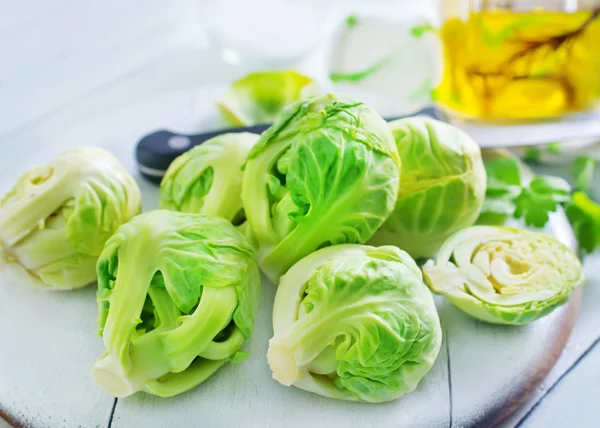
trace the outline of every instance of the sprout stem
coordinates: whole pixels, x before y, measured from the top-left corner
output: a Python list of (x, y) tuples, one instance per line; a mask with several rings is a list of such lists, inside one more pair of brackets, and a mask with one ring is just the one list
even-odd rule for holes
[(269, 348), (267, 352), (267, 360), (272, 371), (273, 378), (283, 385), (290, 386), (299, 378), (299, 372), (296, 360), (291, 349), (280, 343), (278, 343), (276, 339), (271, 339), (269, 342)]
[(116, 397), (122, 398), (131, 395), (141, 389), (147, 379), (139, 376), (124, 376), (121, 372), (121, 368), (111, 356), (107, 354), (95, 362), (91, 369), (91, 375), (97, 384), (108, 392)]

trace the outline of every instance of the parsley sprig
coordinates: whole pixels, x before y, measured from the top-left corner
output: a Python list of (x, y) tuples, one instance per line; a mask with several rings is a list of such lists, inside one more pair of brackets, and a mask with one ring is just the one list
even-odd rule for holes
[(590, 199), (587, 193), (593, 178), (596, 160), (586, 155), (575, 160), (572, 167), (572, 173), (576, 184), (575, 191), (568, 182), (562, 178), (548, 175), (539, 175), (526, 182), (523, 178), (520, 161), (516, 157), (498, 158), (486, 162), (487, 182), (486, 198), (478, 224), (501, 224), (511, 217), (523, 220), (527, 225), (541, 228), (548, 222), (550, 213), (556, 211), (559, 206), (563, 207), (572, 226), (582, 253), (590, 253), (600, 246), (600, 205)]

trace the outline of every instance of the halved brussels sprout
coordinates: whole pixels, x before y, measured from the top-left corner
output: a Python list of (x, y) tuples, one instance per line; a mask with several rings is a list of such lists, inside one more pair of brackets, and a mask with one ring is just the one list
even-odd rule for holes
[(424, 277), (431, 290), (446, 297), (455, 307), (480, 320), (497, 324), (525, 324), (547, 315), (559, 306), (567, 302), (571, 293), (585, 281), (580, 261), (569, 248), (552, 237), (541, 233), (515, 228), (484, 226), (475, 226), (456, 233), (443, 244), (435, 260), (428, 261), (423, 268)]
[(63, 152), (50, 163), (36, 167), (22, 175), (12, 189), (0, 202), (0, 268), (4, 268), (22, 283), (54, 290), (67, 290), (82, 287), (96, 281), (95, 266), (106, 241), (120, 226), (139, 213), (141, 209), (141, 193), (136, 182), (113, 155), (99, 148), (80, 147)]
[(160, 208), (183, 212), (196, 213), (208, 215), (218, 215), (237, 225), (245, 220), (241, 197), (242, 178), (243, 174), (242, 167), (250, 150), (258, 138), (259, 134), (247, 133), (228, 133), (213, 138), (185, 153), (175, 159), (168, 169), (161, 183), (159, 194), (160, 198)]
[(242, 195), (250, 237), (257, 249), (257, 261), (267, 276), (274, 281), (297, 261), (319, 248), (329, 245), (366, 242), (381, 225), (393, 209), (398, 191), (400, 163), (391, 133), (386, 123), (377, 113), (360, 102), (343, 100), (331, 94), (295, 103), (287, 108), (281, 118), (262, 135), (249, 154), (243, 180)]
[(274, 378), (284, 385), (296, 387), (325, 396), (339, 399), (372, 402), (390, 401), (414, 390), (434, 363), (440, 349), (442, 337), (440, 323), (432, 295), (423, 282), (421, 271), (407, 253), (393, 246), (375, 247), (348, 244), (328, 247), (311, 254), (297, 263), (282, 277), (276, 294), (273, 317), (274, 337), (270, 340), (267, 356)]
[(418, 116), (399, 120), (390, 123), (402, 163), (401, 184), (397, 202), (394, 211), (369, 243), (375, 245), (396, 245), (409, 253), (412, 257), (419, 258), (432, 257), (448, 236), (460, 230), (473, 225), (478, 217), (485, 199), (486, 181), (486, 174), (479, 147), (466, 133), (454, 126), (430, 118)]
[(179, 394), (203, 382), (228, 361), (238, 361), (246, 355), (240, 348), (250, 336), (258, 303), (260, 278), (250, 245), (238, 230), (223, 218), (159, 210), (142, 214), (120, 228), (107, 243), (98, 263), (98, 324), (104, 340), (105, 352), (92, 367), (92, 375), (97, 384), (116, 397), (128, 396), (140, 390), (163, 397)]
[(287, 105), (313, 95), (317, 95), (317, 85), (311, 78), (294, 71), (265, 71), (252, 73), (234, 82), (221, 101), (217, 101), (217, 106), (226, 120), (234, 126), (246, 126), (259, 123), (269, 123), (274, 121)]

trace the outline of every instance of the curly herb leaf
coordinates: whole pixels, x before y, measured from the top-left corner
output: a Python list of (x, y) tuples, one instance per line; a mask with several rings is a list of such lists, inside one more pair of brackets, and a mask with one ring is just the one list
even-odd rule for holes
[(351, 28), (355, 26), (359, 23), (358, 17), (354, 14), (349, 14), (351, 15), (348, 15), (345, 21), (347, 27)]
[(560, 142), (552, 142), (547, 144), (546, 149), (548, 153), (556, 154), (560, 154), (562, 151), (562, 146)]
[(524, 161), (527, 163), (532, 163), (536, 164), (540, 163), (541, 157), (541, 152), (539, 148), (531, 147), (527, 147), (524, 154)]
[(543, 175), (537, 176), (527, 185), (522, 184), (519, 162), (517, 157), (497, 159), (486, 162), (487, 182), (486, 200), (477, 223), (491, 225), (503, 224), (509, 217), (520, 218), (529, 226), (542, 227), (548, 222), (550, 212), (554, 212), (562, 205), (571, 224), (583, 255), (590, 253), (600, 246), (600, 205), (592, 200), (584, 193), (583, 189), (589, 189), (596, 160), (585, 156), (574, 161), (573, 172), (579, 191), (572, 192), (571, 186), (562, 178)]
[(485, 163), (487, 179), (486, 198), (479, 218), (476, 223), (480, 224), (495, 225), (503, 224), (509, 217), (513, 215), (516, 209), (516, 200), (522, 192), (521, 181), (521, 173), (518, 161), (514, 158), (503, 158), (490, 161)]
[(571, 186), (563, 179), (558, 177), (548, 176), (537, 176), (531, 182), (528, 187), (524, 187), (516, 202), (517, 207), (514, 214), (514, 218), (523, 218), (526, 224), (540, 228), (544, 226), (548, 220), (550, 212), (555, 212), (559, 204), (564, 203), (570, 200)]
[(429, 32), (433, 32), (434, 33), (437, 31), (435, 27), (429, 23), (426, 23), (418, 25), (412, 27), (410, 31), (412, 36), (416, 38), (420, 38), (421, 37), (425, 34)]
[(588, 156), (580, 156), (574, 160), (572, 166), (571, 173), (576, 182), (577, 188), (583, 192), (588, 193), (592, 180), (593, 180), (596, 163), (597, 162), (595, 158)]
[(600, 243), (600, 205), (589, 199), (585, 193), (581, 192), (575, 192), (572, 197), (571, 201), (565, 205), (565, 210), (579, 244), (580, 250), (584, 253), (592, 253)]
[(331, 72), (329, 75), (330, 80), (335, 83), (344, 82), (359, 82), (365, 79), (375, 73), (388, 64), (392, 59), (388, 57), (381, 60), (375, 63), (364, 70), (356, 72), (347, 73)]

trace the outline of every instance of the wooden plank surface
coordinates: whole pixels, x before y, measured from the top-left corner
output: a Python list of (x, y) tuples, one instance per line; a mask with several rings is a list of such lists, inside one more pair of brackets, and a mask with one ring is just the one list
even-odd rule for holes
[[(67, 143), (51, 142), (49, 137), (67, 127), (86, 119), (87, 114), (154, 97), (158, 93), (194, 86), (204, 82), (228, 82), (240, 71), (222, 66), (215, 53), (207, 53), (197, 34), (182, 38), (182, 43), (177, 42), (179, 35), (172, 33), (172, 24), (180, 2), (156, 3), (146, 8), (144, 17), (137, 17), (136, 8), (114, 9), (123, 19), (111, 21), (111, 7), (96, 9), (96, 18), (118, 34), (118, 44), (125, 48), (108, 48), (103, 43), (105, 32), (93, 27), (88, 30), (80, 26), (81, 43), (75, 40), (69, 46), (76, 48), (68, 52), (56, 50), (59, 40), (54, 39), (52, 25), (41, 21), (52, 21), (65, 28), (58, 35), (64, 34), (79, 17), (78, 13), (61, 13), (60, 9), (82, 12), (81, 3), (74, 0), (64, 0), (32, 6), (29, 2), (2, 2), (3, 12), (0, 16), (0, 52), (5, 60), (0, 71), (0, 111), (10, 113), (0, 120), (0, 167), (0, 194), (5, 191), (14, 177), (11, 170), (18, 171), (48, 158)], [(582, 310), (573, 334), (554, 369), (534, 393), (531, 401), (506, 426), (514, 426), (524, 417), (539, 399), (545, 397), (558, 407), (568, 403), (589, 403), (582, 398), (588, 396), (586, 388), (595, 391), (590, 383), (582, 382), (580, 388), (560, 388), (573, 373), (590, 370), (589, 363), (582, 369), (573, 370), (564, 376), (573, 363), (600, 338), (600, 322), (596, 302), (600, 301), (600, 255), (593, 255), (585, 264), (588, 282), (585, 288)], [(85, 402), (82, 410), (93, 416), (89, 421), (70, 413), (77, 407), (53, 407), (53, 398), (38, 400), (36, 410), (65, 417), (70, 422), (79, 420), (81, 426), (103, 426), (113, 402), (108, 398), (109, 410), (104, 409), (106, 397), (100, 394), (93, 409)], [(76, 404), (79, 397), (90, 397), (88, 385), (84, 385), (82, 379), (67, 391), (53, 391), (54, 387), (66, 388), (70, 371), (64, 370), (67, 375), (53, 378), (42, 376), (28, 386), (67, 398), (67, 403)], [(30, 300), (4, 299), (20, 288), (13, 287), (13, 292), (0, 296), (0, 318), (7, 305), (20, 302), (22, 311), (12, 311), (8, 323), (15, 323), (23, 317), (31, 318), (36, 311), (27, 306)], [(40, 45), (54, 55), (45, 55), (29, 42), (30, 50), (19, 49), (19, 42), (28, 38), (26, 28), (34, 32), (41, 23), (47, 30)], [(44, 346), (36, 345), (19, 352), (24, 358), (33, 356), (41, 363), (51, 360), (58, 365), (72, 363), (61, 360)], [(550, 409), (539, 404), (525, 422), (526, 426), (551, 426), (552, 418), (542, 417)], [(590, 421), (595, 409), (586, 404), (573, 413), (572, 426), (584, 426)], [(130, 163), (131, 140), (118, 140), (117, 152)], [(454, 426), (470, 422), (461, 417), (459, 399), (454, 410)], [(46, 316), (43, 326), (62, 316), (59, 309), (51, 314), (42, 310)], [(22, 57), (30, 61), (29, 74), (19, 76)], [(85, 304), (68, 302), (82, 314), (90, 301), (82, 291)], [(26, 334), (31, 338), (46, 338), (39, 323), (32, 327), (41, 331)], [(77, 426), (65, 423), (49, 424), (38, 417), (37, 426)], [(24, 360), (13, 366), (10, 380), (23, 373), (18, 367)], [(0, 376), (0, 404), (7, 390)], [(166, 34), (167, 43), (153, 42), (150, 38), (155, 34), (159, 39)], [(62, 320), (60, 328), (72, 334), (71, 325)], [(45, 379), (59, 379), (59, 385), (43, 385)], [(95, 56), (85, 54), (93, 45), (99, 48)], [(25, 390), (21, 402), (26, 403), (30, 392), (35, 397), (36, 393)], [(0, 355), (4, 354), (6, 343), (3, 332)], [(115, 136), (120, 134), (119, 124), (113, 124)], [(155, 199), (145, 203), (147, 208), (155, 205)], [(79, 327), (94, 330), (93, 319), (88, 326)], [(5, 168), (5, 157), (10, 156), (9, 168)], [(131, 57), (123, 59), (122, 51), (131, 53)], [(453, 377), (453, 388), (462, 382)], [(101, 343), (94, 338), (94, 346), (99, 347)], [(69, 343), (69, 336), (63, 336), (64, 343)], [(87, 357), (95, 358), (97, 349)], [(6, 283), (2, 283), (0, 289), (3, 294)], [(50, 360), (41, 357), (47, 351)], [(64, 305), (58, 304), (53, 308), (62, 309)], [(562, 378), (557, 387), (550, 387)], [(45, 61), (35, 61), (36, 55)], [(79, 144), (90, 143), (85, 138)], [(131, 425), (136, 426), (134, 419), (130, 419)], [(113, 5), (123, 3), (110, 0)], [(16, 397), (15, 403), (23, 405)], [(201, 417), (193, 425), (201, 423)]]
[[(600, 340), (600, 314), (598, 307), (600, 296), (600, 252), (586, 257), (584, 264), (584, 271), (586, 278), (586, 283), (581, 290), (582, 296), (581, 308), (572, 333), (556, 364), (538, 388), (522, 408), (517, 411), (507, 422), (506, 427), (519, 426), (529, 418), (535, 416), (535, 420), (542, 414), (546, 412), (546, 408), (535, 404), (552, 398), (552, 402), (564, 402), (565, 406), (573, 400), (584, 400), (588, 393), (585, 384), (573, 395), (560, 388), (552, 388), (556, 383), (566, 381), (571, 375), (571, 370), (575, 370), (574, 366), (580, 364), (580, 359), (583, 354), (590, 351)], [(588, 419), (590, 414), (596, 414), (597, 410), (583, 408), (574, 413), (574, 417), (581, 417), (583, 421)], [(585, 427), (585, 424), (574, 424), (573, 427)], [(544, 427), (546, 425), (526, 425)]]
[(570, 372), (568, 377), (556, 384), (546, 398), (540, 402), (533, 413), (522, 421), (521, 428), (548, 427), (598, 427), (598, 411), (600, 404), (600, 355), (600, 347), (597, 343), (590, 350)]
[[(255, 427), (303, 427), (328, 428), (333, 426), (393, 428), (400, 427), (453, 427), (493, 426), (507, 416), (507, 405), (517, 404), (526, 396), (527, 388), (536, 388), (560, 351), (576, 312), (577, 301), (539, 322), (515, 331), (510, 327), (496, 327), (477, 322), (465, 316), (441, 298), (436, 298), (444, 329), (444, 341), (441, 352), (433, 369), (416, 391), (394, 402), (381, 405), (358, 404), (330, 400), (292, 388), (285, 388), (271, 380), (264, 356), (272, 328), (270, 324), (270, 306), (264, 304), (272, 299), (272, 291), (264, 296), (251, 349), (254, 356), (243, 365), (226, 367), (206, 384), (178, 398), (165, 400), (143, 394), (117, 401), (112, 427), (142, 426), (147, 427), (160, 427), (164, 420), (175, 421), (177, 425), (189, 424), (201, 419), (209, 426), (230, 428), (247, 427), (250, 420)], [(266, 284), (269, 292), (273, 284)]]
[(117, 79), (145, 65), (148, 61), (185, 40), (194, 39), (197, 33), (200, 16), (196, 2), (188, 0), (146, 0), (141, 8), (139, 2), (125, 2), (118, 0), (105, 0), (101, 2), (85, 2), (70, 0), (44, 2), (40, 5), (25, 1), (3, 1), (0, 19), (0, 56), (3, 61), (0, 70), (0, 95), (3, 105), (11, 108), (2, 109), (0, 117), (0, 135), (10, 135), (47, 116), (57, 109), (94, 91), (100, 91)]
[(251, 358), (238, 365), (227, 365), (200, 387), (181, 396), (170, 399), (162, 399), (145, 394), (118, 400), (112, 424), (113, 428), (137, 426), (151, 428), (164, 426), (166, 420), (175, 426), (197, 426), (231, 428), (241, 427), (274, 428), (327, 428), (342, 426), (350, 428), (425, 427), (447, 427), (449, 423), (449, 392), (447, 378), (447, 360), (444, 345), (432, 370), (415, 391), (394, 402), (375, 405), (347, 402), (329, 399), (294, 388), (286, 388), (273, 380), (265, 357), (268, 341), (272, 336), (272, 305), (276, 286), (264, 279), (262, 293), (254, 334), (249, 349), (252, 354)]
[[(571, 397), (563, 395), (560, 389), (552, 389), (556, 383), (569, 376), (570, 370), (578, 363), (581, 356), (592, 348), (600, 339), (600, 315), (597, 302), (600, 302), (600, 253), (598, 251), (593, 254), (586, 256), (583, 264), (586, 281), (585, 285), (582, 289), (582, 299), (581, 308), (571, 335), (557, 362), (540, 386), (524, 404), (519, 410), (506, 421), (506, 427), (511, 427), (519, 425), (528, 417), (534, 413), (544, 412), (536, 404), (552, 394), (559, 395), (565, 400), (571, 399)], [(537, 173), (544, 174), (557, 175), (570, 180), (570, 164), (568, 162), (558, 165), (539, 165), (534, 167)], [(600, 200), (600, 174), (597, 173), (590, 191), (594, 200)], [(596, 149), (588, 154), (600, 159), (600, 150)], [(587, 394), (584, 388), (577, 395), (582, 397)], [(581, 413), (582, 418), (586, 418), (585, 414)]]
[(98, 389), (88, 374), (91, 363), (102, 350), (101, 341), (92, 339), (95, 331), (95, 291), (92, 287), (68, 293), (54, 293), (31, 289), (13, 283), (2, 274), (0, 282), (0, 416), (16, 426), (35, 427), (107, 427), (114, 399)]
[[(112, 426), (163, 426), (165, 422), (183, 425), (202, 420), (209, 426), (247, 426), (248, 421), (258, 420), (254, 426), (278, 426), (284, 419), (290, 427), (310, 425), (328, 427), (343, 421), (349, 426), (406, 427), (448, 426), (452, 420), (456, 426), (470, 426), (474, 422), (497, 420), (503, 406), (516, 392), (508, 386), (519, 386), (530, 373), (546, 370), (551, 344), (560, 345), (556, 338), (561, 330), (568, 329), (571, 318), (567, 307), (526, 328), (506, 328), (483, 325), (466, 317), (441, 299), (437, 299), (444, 325), (445, 337), (443, 349), (433, 370), (418, 389), (397, 402), (376, 406), (328, 400), (293, 388), (284, 388), (271, 379), (264, 355), (272, 331), (270, 323), (273, 286), (267, 283), (264, 287), (256, 333), (251, 343), (252, 358), (237, 366), (226, 366), (204, 385), (180, 397), (163, 400), (142, 394), (118, 401), (112, 419)], [(96, 314), (92, 288), (74, 293), (49, 294), (18, 287), (2, 278), (0, 292), (8, 294), (0, 298), (0, 325), (11, 326), (12, 344), (20, 344), (18, 337), (27, 336), (32, 326), (10, 323), (16, 314), (3, 310), (17, 296), (35, 296), (33, 309), (44, 304), (46, 297), (55, 302), (54, 312), (60, 321), (59, 331), (67, 330), (71, 334), (79, 334), (80, 346), (88, 351), (85, 364), (79, 352), (74, 363), (72, 353), (65, 353), (63, 359), (56, 358), (38, 377), (53, 395), (67, 397), (71, 394), (86, 401), (77, 415), (70, 415), (71, 407), (61, 407), (40, 406), (37, 414), (29, 408), (31, 390), (41, 382), (22, 385), (19, 380), (35, 353), (34, 348), (28, 348), (17, 356), (8, 353), (2, 365), (18, 375), (10, 379), (15, 397), (4, 406), (11, 408), (4, 412), (12, 418), (29, 415), (33, 426), (46, 426), (47, 413), (57, 411), (66, 418), (65, 426), (109, 423), (106, 419), (112, 408), (112, 399), (93, 386), (85, 370), (101, 352), (101, 340), (93, 335)], [(208, 105), (201, 92), (185, 92), (181, 96), (115, 111), (73, 130), (64, 138), (47, 136), (52, 145), (17, 163), (12, 156), (0, 160), (0, 167), (9, 174), (0, 183), (0, 189), (6, 190), (17, 171), (67, 147), (77, 145), (88, 135), (87, 142), (113, 151), (131, 172), (135, 172), (130, 143), (152, 123), (181, 124), (181, 115), (175, 107), (184, 104), (198, 109), (186, 119), (195, 122), (208, 113), (200, 108)], [(157, 207), (157, 187), (140, 180), (144, 197), (144, 209)], [(76, 389), (54, 377), (57, 369), (81, 377)], [(69, 320), (84, 317), (86, 325), (76, 328)], [(31, 323), (40, 323), (36, 310), (31, 310)], [(65, 299), (75, 299), (78, 303), (60, 306)], [(43, 338), (49, 336), (41, 327), (37, 332)], [(80, 304), (82, 313), (71, 313)], [(98, 410), (97, 416), (85, 409)], [(77, 370), (67, 369), (75, 364)]]
[(452, 427), (492, 427), (500, 423), (521, 405), (528, 395), (534, 392), (547, 374), (562, 351), (575, 320), (581, 296), (577, 293), (567, 308), (562, 309), (541, 320), (522, 327), (506, 326), (497, 326), (476, 322), (454, 308), (447, 303), (440, 308), (440, 315), (448, 330), (452, 399)]

